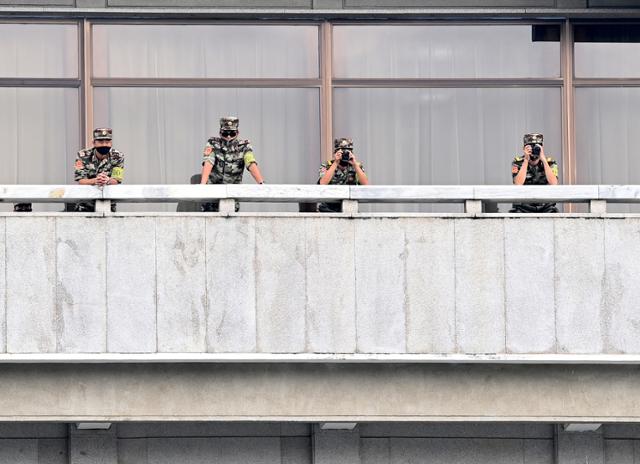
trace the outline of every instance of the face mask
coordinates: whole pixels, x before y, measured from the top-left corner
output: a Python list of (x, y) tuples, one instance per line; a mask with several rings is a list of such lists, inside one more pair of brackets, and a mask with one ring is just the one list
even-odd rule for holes
[(96, 147), (97, 152), (101, 154), (101, 155), (105, 155), (109, 153), (111, 149), (111, 147)]

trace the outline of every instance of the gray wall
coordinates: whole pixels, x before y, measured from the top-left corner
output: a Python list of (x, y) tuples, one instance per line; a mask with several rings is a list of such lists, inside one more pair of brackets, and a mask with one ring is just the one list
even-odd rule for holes
[(133, 216), (102, 218), (56, 215), (36, 217), (0, 217), (0, 353), (393, 353), (640, 354), (640, 289), (634, 281), (640, 261), (640, 218), (496, 218), (362, 217), (358, 218), (238, 216), (232, 217), (189, 217)]
[[(454, 424), (385, 423), (361, 424), (353, 431), (332, 432), (319, 430), (317, 426), (276, 423), (247, 424), (197, 423), (169, 424), (148, 423), (132, 424), (114, 424), (110, 431), (78, 431), (64, 424), (0, 424), (0, 462), (16, 464), (152, 464), (181, 462), (185, 464), (216, 463), (320, 464), (340, 462), (346, 464), (462, 463), (549, 464), (554, 463), (554, 446), (557, 450), (558, 464), (589, 463), (612, 464), (635, 464), (639, 462), (640, 441), (637, 426), (606, 426), (594, 433), (571, 434), (560, 431), (556, 438), (552, 424), (494, 424), (488, 423)], [(42, 436), (56, 436), (56, 439), (43, 439)], [(53, 441), (59, 442), (62, 446), (54, 446)]]

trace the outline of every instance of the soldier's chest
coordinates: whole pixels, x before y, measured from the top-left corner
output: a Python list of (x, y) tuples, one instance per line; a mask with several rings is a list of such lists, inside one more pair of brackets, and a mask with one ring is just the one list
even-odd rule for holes
[(214, 151), (216, 159), (226, 164), (230, 163), (233, 164), (241, 163), (243, 160), (243, 155), (240, 151), (234, 150), (229, 150), (219, 149)]

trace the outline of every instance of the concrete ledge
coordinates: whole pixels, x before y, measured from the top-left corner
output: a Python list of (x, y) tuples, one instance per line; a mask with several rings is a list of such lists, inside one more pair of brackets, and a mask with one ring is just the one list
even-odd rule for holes
[(640, 422), (640, 405), (637, 400), (640, 370), (637, 366), (531, 366), (389, 364), (381, 365), (359, 364), (344, 365), (308, 364), (101, 364), (52, 365), (23, 364), (5, 366), (0, 371), (0, 421), (116, 422), (121, 421), (293, 421), (316, 422), (408, 421), (429, 422), (475, 421), (514, 422)]
[(547, 365), (640, 365), (640, 355), (571, 355), (549, 354), (530, 355), (504, 354), (344, 354), (244, 353), (120, 353), (78, 354), (74, 353), (34, 354), (6, 354), (0, 354), (0, 364), (89, 364), (174, 363), (265, 364), (273, 363), (312, 364), (448, 364)]

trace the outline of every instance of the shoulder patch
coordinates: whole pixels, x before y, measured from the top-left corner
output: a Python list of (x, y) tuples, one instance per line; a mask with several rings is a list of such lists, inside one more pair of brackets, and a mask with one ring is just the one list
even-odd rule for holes
[(519, 162), (523, 161), (523, 157), (516, 156), (514, 159), (515, 162)]

